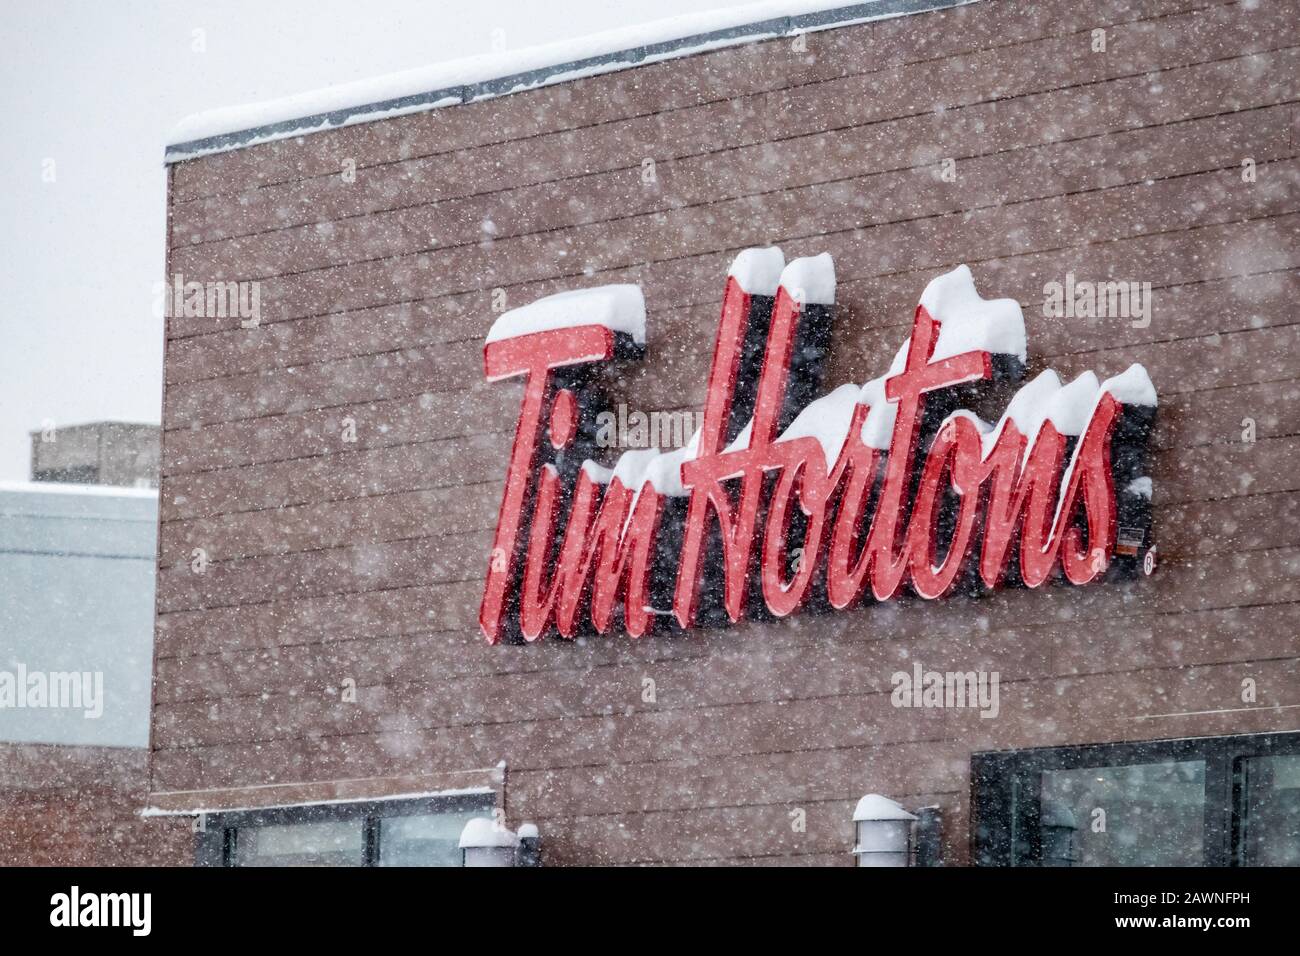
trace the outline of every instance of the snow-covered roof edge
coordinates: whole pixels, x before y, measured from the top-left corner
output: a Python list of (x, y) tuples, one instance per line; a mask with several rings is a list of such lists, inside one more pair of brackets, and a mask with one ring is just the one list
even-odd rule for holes
[(0, 493), (13, 493), (80, 496), (87, 497), (118, 497), (156, 499), (158, 495), (158, 489), (102, 484), (49, 482), (43, 481), (0, 481)]
[(761, 0), (748, 6), (692, 14), (521, 50), (477, 56), (270, 101), (207, 111), (184, 118), (169, 137), (164, 162), (172, 163), (267, 142), (530, 90), (545, 86), (756, 41), (965, 5), (978, 0), (877, 0), (826, 9), (829, 0)]

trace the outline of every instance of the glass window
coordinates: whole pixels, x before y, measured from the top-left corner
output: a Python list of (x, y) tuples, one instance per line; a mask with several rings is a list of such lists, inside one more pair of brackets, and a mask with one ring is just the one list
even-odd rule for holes
[(210, 815), (197, 843), (197, 863), (209, 866), (461, 866), (459, 836), (469, 818), (491, 815), (497, 802), (493, 793), (477, 793), (451, 797), (429, 797), (274, 808)]
[(1241, 830), (1238, 845), (1238, 863), (1250, 866), (1300, 866), (1300, 754), (1243, 758), (1240, 763), (1240, 781), (1242, 800)]
[(1088, 866), (1196, 866), (1202, 863), (1205, 796), (1205, 761), (1167, 761), (1156, 763), (1044, 771), (1042, 775), (1040, 823), (1045, 864)]
[(364, 861), (364, 820), (356, 820), (240, 827), (235, 833), (235, 866), (361, 866)]
[(461, 832), (470, 818), (482, 815), (482, 810), (468, 810), (456, 813), (421, 814), (388, 818), (379, 821), (379, 866), (461, 866), (461, 852), (458, 845)]
[(1300, 732), (1212, 738), (1194, 738), (975, 754), (972, 758), (972, 829), (976, 863), (983, 865), (1018, 866), (1300, 866)]

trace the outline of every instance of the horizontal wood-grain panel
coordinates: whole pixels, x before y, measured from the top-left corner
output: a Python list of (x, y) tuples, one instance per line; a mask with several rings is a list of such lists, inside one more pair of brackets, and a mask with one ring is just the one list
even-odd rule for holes
[[(1105, 0), (1085, 12), (1065, 0), (1054, 0), (1019, 12), (1012, 19), (959, 8), (811, 36), (809, 56), (787, 56), (784, 41), (741, 46), (600, 77), (597, 83), (563, 84), (513, 96), (342, 129), (298, 140), (283, 140), (176, 165), (174, 199), (177, 203), (211, 194), (251, 190), (263, 184), (316, 175), (336, 175), (340, 156), (356, 158), (359, 167), (392, 162), (393, 158), (458, 151), (472, 146), (680, 108), (739, 95), (863, 71), (890, 69), (905, 64), (1076, 32), (1217, 5), (1200, 0), (1149, 0), (1138, 12), (1125, 0)], [(770, 69), (773, 55), (781, 61), (781, 70)], [(727, 87), (719, 89), (718, 75), (727, 75)]]
[[(631, 218), (618, 229), (612, 224), (600, 224), (563, 233), (510, 238), (440, 252), (432, 247), (402, 255), (262, 281), (262, 314), (267, 321), (410, 301), (437, 295), (534, 283), (564, 280), (627, 266), (629, 230), (642, 220), (647, 240), (671, 241), (652, 230), (660, 214)], [(1152, 97), (1146, 77), (1107, 83), (1107, 95), (1092, 98), (1088, 110), (1095, 133), (1148, 126), (1171, 119), (1168, 111), (1189, 100), (1219, 103), (1216, 112), (1287, 103), (1297, 98), (1296, 59), (1300, 52), (1292, 49), (1170, 71), (1162, 80), (1160, 97)], [(238, 320), (172, 317), (168, 323), (170, 335), (194, 334), (238, 326)], [(1038, 142), (1053, 135), (1050, 123), (1045, 130), (1041, 121), (1069, 99), (1079, 105), (1079, 92), (1065, 90), (1043, 96), (1058, 96), (1062, 103), (1039, 102), (1031, 112)], [(770, 240), (737, 222), (722, 221), (714, 214), (711, 225), (729, 225), (738, 247)], [(837, 109), (852, 111), (856, 102), (872, 99), (869, 93), (838, 104)], [(919, 185), (933, 186), (933, 174), (928, 170), (914, 172)], [(198, 271), (186, 278), (228, 280), (235, 277)], [(676, 216), (708, 217), (708, 210), (679, 210)], [(346, 268), (352, 283), (339, 282), (338, 274)], [(634, 261), (654, 261), (645, 252)], [(623, 238), (610, 244), (612, 233)], [(729, 203), (743, 207), (746, 199)], [(699, 302), (698, 293), (686, 301)]]
[[(956, 224), (943, 219), (891, 224), (868, 232), (872, 248), (881, 250), (866, 264), (866, 243), (851, 244), (836, 266), (850, 280), (869, 268), (888, 273), (927, 255), (950, 259), (964, 252), (972, 260), (1004, 258), (1059, 247), (1062, 229), (1084, 244), (1106, 243), (1154, 232), (1182, 236), (1181, 230), (1246, 220), (1264, 220), (1296, 211), (1300, 198), (1297, 160), (1267, 166), (1263, 183), (1243, 185), (1236, 169), (988, 210), (985, 216)], [(480, 344), (476, 340), (377, 356), (170, 386), (165, 399), (165, 417), (177, 428), (363, 401), (380, 400), (421, 388), (436, 392), (451, 391), (478, 377)], [(1210, 265), (1210, 275), (1234, 275), (1246, 264), (1232, 261), (1232, 248), (1219, 251), (1220, 263)], [(820, 216), (791, 207), (777, 218), (804, 228), (816, 226)], [(841, 203), (831, 203), (839, 219), (821, 224), (830, 232), (854, 219), (853, 210)], [(1280, 268), (1295, 255), (1279, 250), (1279, 259), (1256, 266)], [(852, 365), (853, 346), (837, 355), (837, 363)], [(1294, 230), (1285, 229), (1276, 240), (1294, 247)], [(664, 243), (677, 243), (675, 228), (664, 226)], [(707, 362), (707, 338), (695, 353)], [(708, 231), (702, 231), (699, 249), (711, 242)], [(638, 235), (640, 245), (650, 241), (644, 232)]]
[(511, 799), (526, 804), (539, 819), (618, 814), (631, 804), (645, 811), (686, 810), (696, 807), (741, 806), (755, 798), (754, 780), (764, 780), (763, 797), (770, 804), (802, 805), (800, 801), (855, 800), (866, 790), (899, 793), (904, 786), (915, 791), (936, 791), (959, 785), (968, 772), (968, 753), (963, 745), (929, 740), (923, 742), (846, 747), (825, 751), (724, 755), (705, 760), (685, 759), (653, 764), (612, 763), (605, 765), (511, 772)]
[[(789, 650), (768, 646), (761, 655), (732, 647), (711, 653), (704, 668), (692, 653), (684, 662), (635, 663), (598, 670), (551, 670), (480, 677), (463, 675), (451, 681), (442, 676), (437, 654), (423, 661), (425, 676), (393, 674), (393, 682), (358, 686), (356, 705), (339, 701), (337, 684), (346, 674), (335, 672), (303, 694), (268, 695), (264, 688), (246, 697), (224, 697), (218, 706), (201, 699), (193, 703), (159, 704), (155, 712), (155, 734), (166, 744), (181, 746), (270, 739), (302, 733), (355, 734), (394, 728), (396, 722), (413, 729), (510, 721), (557, 720), (627, 708), (637, 709), (644, 676), (656, 681), (656, 709), (717, 704), (737, 705), (765, 699), (800, 699), (801, 687), (814, 688), (816, 697), (876, 694), (888, 691), (890, 674), (920, 658), (931, 668), (998, 671), (1005, 682), (1048, 678), (1054, 643), (1074, 640), (1073, 628), (1059, 625), (1042, 633), (1018, 629), (977, 635), (970, 644), (951, 635), (905, 642), (815, 641)], [(1166, 615), (1153, 623), (1133, 618), (1107, 621), (1090, 629), (1095, 633), (1146, 633), (1169, 624)], [(1300, 648), (1288, 643), (1278, 650), (1293, 657)], [(450, 643), (434, 641), (432, 645), (462, 653)], [(823, 622), (813, 618), (808, 625), (814, 629)]]
[[(331, 450), (313, 457), (226, 468), (219, 474), (179, 475), (169, 481), (169, 494), (160, 503), (162, 521), (245, 512), (292, 505), (449, 486), (478, 484), (503, 477), (513, 433), (506, 431), (438, 441), (393, 444), (355, 451)], [(1246, 417), (1253, 421), (1258, 438), (1283, 437), (1300, 431), (1300, 381), (1292, 379), (1162, 395), (1161, 426), (1154, 435), (1156, 448), (1181, 449), (1207, 444), (1241, 442)], [(1242, 319), (1249, 324), (1260, 315)]]
[[(477, 422), (464, 417), (466, 406), (458, 395), (436, 399), (429, 393), (371, 406), (169, 433), (166, 440), (169, 475), (191, 465), (202, 471), (223, 467), (220, 479), (193, 474), (171, 480), (162, 501), (162, 519), (287, 504), (345, 496), (453, 483), (458, 474), (468, 483), (497, 476), (504, 461), (517, 407), (517, 390), (507, 383), (477, 386), (475, 403), (490, 402), (498, 431), (460, 439), (431, 440), (428, 436), (474, 428)], [(1291, 321), (1297, 275), (1282, 272), (1154, 289), (1151, 326), (1139, 329), (1128, 319), (1045, 319), (1029, 291), (1043, 277), (1013, 268), (999, 269), (998, 295), (1008, 293), (1023, 300), (1031, 350), (1036, 357), (1070, 347), (1085, 352), (1101, 344), (1125, 346), (1210, 332), (1207, 348), (1217, 332), (1266, 328)], [(672, 320), (670, 332), (658, 320), (674, 318), (652, 314), (645, 371), (627, 366), (620, 375), (621, 390), (637, 399), (636, 408), (647, 408), (697, 397), (702, 391), (709, 345), (665, 360), (666, 344), (689, 334), (689, 322), (711, 320), (698, 334), (703, 343), (713, 334), (711, 308), (682, 325)], [(1286, 422), (1299, 420), (1293, 413), (1296, 391), (1280, 382), (1263, 391), (1237, 393), (1216, 383), (1215, 390), (1187, 405), (1198, 418), (1178, 419), (1176, 430), (1162, 429), (1156, 438), (1161, 445), (1180, 444), (1182, 427), (1192, 427), (1197, 435), (1210, 436), (1210, 411), (1216, 415), (1215, 435), (1192, 440), (1224, 440), (1239, 433), (1242, 408), (1255, 417), (1260, 435), (1278, 434)], [(837, 322), (837, 342), (853, 341), (857, 328), (871, 328), (873, 314), (842, 309)], [(356, 445), (343, 443), (341, 419), (350, 416), (358, 423)], [(428, 413), (437, 402), (453, 403), (445, 423), (435, 422)], [(888, 355), (905, 336), (904, 326), (893, 325), (892, 337), (884, 338)], [(876, 374), (885, 361), (878, 357), (865, 373)], [(851, 298), (864, 296), (851, 285), (840, 287)], [(1092, 364), (1086, 355), (1074, 364), (1074, 371)], [(417, 469), (425, 477), (420, 484), (408, 483)], [(234, 470), (256, 459), (267, 464)], [(1180, 400), (1166, 393), (1166, 404), (1176, 406)], [(387, 484), (375, 472), (397, 479)], [(827, 386), (841, 380), (831, 374)], [(673, 384), (660, 385), (655, 375)]]
[[(172, 475), (225, 469), (243, 464), (306, 458), (341, 450), (356, 450), (475, 436), (512, 426), (518, 412), (521, 388), (512, 382), (490, 385), (480, 382), (455, 392), (439, 393), (424, 391), (392, 400), (337, 406), (308, 412), (243, 420), (190, 430), (163, 430), (163, 475)], [(353, 420), (355, 442), (344, 441), (344, 419)]]
[[(364, 198), (369, 190), (334, 177), (292, 187), (300, 212), (278, 200), (275, 189), (254, 191), (243, 202), (222, 204), (240, 217), (225, 232), (214, 235), (201, 218), (186, 220), (190, 241), (177, 244), (173, 266), (184, 273), (193, 266), (245, 276), (251, 262), (262, 276), (334, 263), (360, 248), (368, 259), (436, 245), (443, 247), (594, 221), (712, 201), (727, 197), (801, 185), (879, 169), (882, 158), (862, 149), (865, 127), (855, 127), (859, 141), (821, 132), (781, 142), (781, 154), (808, 156), (809, 161), (786, 165), (775, 161), (769, 144), (722, 151), (706, 131), (701, 142), (680, 144), (679, 161), (659, 151), (651, 154), (664, 171), (652, 185), (642, 182), (641, 157), (575, 143), (568, 149), (550, 149), (545, 142), (528, 142), (528, 161), (501, 158), (498, 146), (458, 154), (454, 163), (419, 160), (383, 169), (383, 176), (404, 178), (400, 190), (382, 182), (377, 190), (388, 202), (347, 204), (350, 189)], [(1144, 73), (1277, 48), (1300, 39), (1300, 27), (1283, 10), (1264, 7), (1247, 16), (1235, 5), (1122, 27), (1108, 41), (1108, 55), (1099, 57), (1078, 37), (1055, 38), (1021, 52), (1022, 75), (1012, 75), (998, 50), (945, 63), (949, 75), (975, 78), (959, 85), (934, 76), (931, 63), (919, 64), (889, 84), (887, 97), (874, 96), (877, 116), (894, 117), (914, 112), (916, 82), (954, 91), (961, 101), (941, 104), (947, 108), (1058, 88), (1063, 74), (1080, 83)], [(566, 168), (547, 169), (544, 164), (622, 158), (621, 170), (574, 174)], [(600, 134), (638, 140), (615, 126), (600, 128)], [(1036, 176), (1029, 158), (1023, 181), (1052, 185)], [(469, 188), (490, 193), (460, 197)], [(228, 242), (215, 241), (229, 235), (248, 237)], [(986, 138), (969, 144), (987, 149)], [(479, 174), (461, 175), (467, 166)], [(820, 95), (835, 95), (823, 86)]]
[[(862, 182), (871, 188), (855, 200), (879, 220), (879, 199), (901, 204), (912, 218), (924, 208), (942, 209), (1054, 195), (1237, 165), (1243, 151), (1262, 163), (1291, 155), (1291, 106), (1279, 106), (1096, 138), (1095, 143), (1053, 143), (1008, 156), (1003, 152), (961, 164), (961, 181), (941, 190), (899, 189), (916, 183), (911, 172), (877, 173)], [(176, 382), (295, 365), (342, 356), (387, 351), (481, 336), (486, 318), (478, 312), (482, 300), (474, 298), (467, 314), (464, 302), (448, 301), (408, 303), (355, 314), (338, 314), (168, 340), (168, 380)], [(887, 156), (864, 158), (862, 150), (836, 145), (826, 161), (842, 166), (851, 156), (867, 171), (887, 162)], [(1023, 171), (1009, 183), (1004, 174), (1007, 162), (1016, 162)], [(577, 196), (552, 207), (552, 218), (572, 206)], [(791, 174), (804, 169), (805, 163), (783, 165)], [(700, 188), (715, 190), (716, 175)], [(662, 308), (662, 304), (651, 301), (651, 311)], [(617, 208), (627, 212), (626, 198)], [(771, 161), (755, 164), (770, 169)]]
[(168, 389), (164, 412), (168, 420), (197, 426), (407, 396), (415, 393), (437, 395), (459, 390), (482, 377), (482, 344), (475, 340), (338, 361), (173, 386)]
[[(362, 535), (321, 528), (311, 511), (292, 509), (282, 525), (283, 509), (237, 513), (212, 519), (164, 524), (168, 561), (160, 565), (157, 600), (160, 611), (321, 594), (468, 580), (483, 572), (501, 487), (496, 482), (462, 490), (476, 497), (481, 529), (449, 527), (439, 520), (427, 525), (428, 513), (413, 509), (406, 520), (409, 496), (394, 494), (391, 506), (383, 496), (337, 501), (328, 508), (346, 515), (354, 507), (369, 520), (376, 510), (396, 508), (405, 516), (394, 523), (381, 521)], [(1278, 509), (1279, 518), (1291, 513), (1291, 500), (1272, 496), (1295, 489), (1295, 471), (1280, 465), (1277, 456), (1300, 446), (1300, 440), (1260, 445), (1258, 440), (1242, 446), (1244, 456), (1216, 447), (1208, 458), (1202, 449), (1174, 448), (1168, 458), (1187, 462), (1182, 469), (1193, 481), (1167, 475), (1163, 458), (1156, 461), (1156, 521), (1175, 533), (1162, 537), (1161, 546), (1170, 553), (1179, 554), (1182, 545), (1196, 541), (1195, 552), (1221, 551), (1188, 529), (1228, 522), (1238, 508), (1250, 513)], [(1278, 547), (1300, 539), (1295, 522), (1283, 521), (1243, 527), (1238, 517), (1228, 538), (1249, 549)], [(1206, 479), (1207, 462), (1222, 461), (1226, 453), (1231, 481)], [(204, 547), (213, 562), (201, 575), (191, 568), (192, 547)], [(1262, 463), (1265, 473), (1278, 476), (1284, 483), (1256, 486), (1253, 475)], [(1199, 409), (1193, 395), (1187, 409), (1175, 407), (1171, 414), (1177, 425), (1185, 425), (1184, 416)], [(294, 527), (305, 521), (314, 531), (309, 539), (295, 538)], [(1282, 383), (1294, 404), (1300, 383)], [(1170, 409), (1162, 413), (1162, 428), (1172, 432)], [(285, 535), (267, 540), (264, 529), (268, 524)], [(1243, 460), (1262, 459), (1249, 472), (1241, 467)], [(1238, 410), (1244, 397), (1241, 390), (1232, 396)], [(242, 554), (239, 548), (271, 549)], [(1232, 437), (1240, 438), (1234, 423)]]
[(504, 431), (458, 438), (384, 445), (352, 451), (345, 446), (310, 457), (224, 469), (221, 475), (178, 475), (169, 482), (169, 496), (160, 501), (161, 521), (201, 517), (380, 494), (477, 483), (501, 478), (511, 448), (512, 432)]
[[(461, 675), (514, 674), (547, 671), (629, 668), (647, 675), (665, 663), (704, 662), (711, 654), (749, 654), (745, 636), (716, 631), (687, 642), (609, 640), (498, 649), (484, 654), (458, 647), (447, 653), (441, 652), (438, 635), (424, 634), (367, 638), (266, 648), (232, 648), (186, 657), (159, 657), (157, 664), (159, 702), (168, 703), (254, 695), (305, 696), (350, 676), (362, 687), (424, 676), (451, 680)], [(889, 640), (894, 647), (880, 652), (903, 666), (910, 655), (932, 663), (947, 659), (954, 648), (967, 654), (964, 661), (987, 660), (1009, 641), (1048, 642), (1049, 672), (1063, 676), (1113, 671), (1118, 666), (1133, 670), (1167, 665), (1172, 658), (1188, 665), (1284, 657), (1295, 653), (1294, 633), (1300, 624), (1300, 605), (1290, 604), (1171, 614), (1158, 633), (1152, 626), (1155, 616), (1142, 614), (1100, 621), (1082, 630), (1039, 619), (1005, 630), (974, 630), (959, 636), (917, 634), (904, 627), (882, 634), (865, 633), (861, 627), (819, 624), (814, 635), (806, 628), (780, 628), (764, 635), (765, 649), (779, 650), (828, 642), (839, 644), (877, 639)]]
[(161, 530), (158, 558), (163, 565), (189, 562), (192, 548), (205, 548), (210, 560), (397, 540), (420, 536), (435, 527), (449, 537), (493, 528), (503, 484), (497, 480), (468, 493), (462, 488), (433, 489), (397, 494), (291, 506), (270, 511), (169, 522)]
[(185, 562), (158, 569), (158, 613), (197, 608), (223, 607), (279, 599), (357, 593), (369, 590), (439, 585), (476, 579), (487, 569), (493, 530), (486, 524), (482, 530), (444, 533), (440, 523), (433, 526), (434, 536), (370, 542), (362, 541), (331, 548), (217, 561), (199, 575)]
[[(284, 739), (163, 750), (156, 756), (155, 774), (164, 776), (187, 761), (206, 761), (211, 786), (240, 771), (236, 761), (253, 748), (275, 757), (272, 774), (309, 774), (304, 779), (340, 776), (349, 759), (368, 775), (382, 768), (461, 761), (467, 767), (495, 752), (516, 769), (577, 766), (593, 762), (644, 763), (692, 757), (706, 759), (733, 753), (769, 753), (942, 739), (950, 734), (975, 750), (1052, 745), (1084, 739), (1097, 742), (1141, 738), (1153, 730), (1139, 725), (1164, 715), (1240, 706), (1241, 678), (1252, 675), (1261, 689), (1261, 708), (1248, 717), (1230, 715), (1260, 730), (1288, 726), (1286, 713), (1271, 706), (1283, 702), (1300, 674), (1300, 660), (1292, 659), (1157, 669), (1124, 675), (1106, 674), (1001, 684), (999, 719), (982, 720), (975, 709), (899, 709), (890, 704), (888, 694), (669, 710), (646, 710), (593, 717), (575, 716), (537, 723), (479, 723), (461, 728), (406, 730), (399, 720), (378, 733)], [(1174, 728), (1189, 718), (1163, 717)], [(701, 734), (699, 727), (716, 727), (726, 732)]]

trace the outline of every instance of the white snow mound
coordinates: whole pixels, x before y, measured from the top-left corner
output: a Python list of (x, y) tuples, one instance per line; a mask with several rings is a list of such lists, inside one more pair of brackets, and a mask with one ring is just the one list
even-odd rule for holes
[(784, 255), (779, 247), (745, 249), (737, 255), (731, 266), (728, 274), (736, 279), (742, 290), (751, 295), (775, 296), (785, 264)]
[(797, 301), (804, 304), (830, 305), (834, 303), (836, 286), (834, 263), (830, 253), (822, 253), (818, 256), (795, 259), (785, 267), (780, 276), (780, 285)]
[(1022, 309), (1017, 301), (1007, 298), (987, 300), (978, 295), (970, 268), (964, 264), (932, 280), (921, 295), (920, 304), (941, 326), (934, 353), (935, 360), (951, 357), (969, 351), (984, 351), (1015, 356), (1022, 362), (1027, 360), (1026, 336)]
[(484, 817), (475, 817), (466, 822), (458, 842), (460, 849), (483, 847), (510, 848), (519, 846), (519, 837), (512, 831), (497, 824), (494, 820)]
[(563, 292), (539, 299), (529, 304), (503, 313), (492, 325), (486, 339), (488, 344), (498, 341), (549, 330), (596, 325), (630, 335), (638, 345), (644, 345), (646, 338), (646, 312), (644, 298), (639, 286), (635, 284), (617, 284)]
[(776, 441), (781, 442), (807, 437), (815, 438), (821, 445), (825, 456), (827, 472), (831, 471), (839, 457), (849, 433), (849, 428), (858, 403), (860, 388), (850, 383), (841, 386), (805, 406)]
[(1122, 404), (1131, 405), (1158, 406), (1155, 387), (1143, 365), (1133, 364), (1126, 371), (1103, 382), (1100, 387), (1102, 391), (1109, 393)]

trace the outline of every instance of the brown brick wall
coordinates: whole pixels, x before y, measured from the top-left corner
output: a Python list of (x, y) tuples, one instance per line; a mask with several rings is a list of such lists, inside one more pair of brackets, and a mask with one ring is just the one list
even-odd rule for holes
[(0, 744), (0, 866), (100, 866), (189, 865), (193, 860), (193, 841), (188, 820), (149, 821), (139, 817), (148, 800), (148, 752), (141, 748), (84, 747), (37, 744)]

